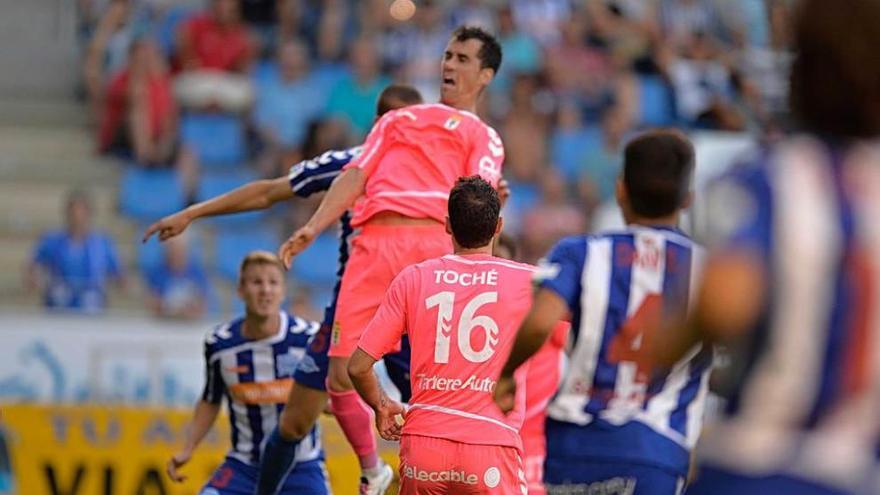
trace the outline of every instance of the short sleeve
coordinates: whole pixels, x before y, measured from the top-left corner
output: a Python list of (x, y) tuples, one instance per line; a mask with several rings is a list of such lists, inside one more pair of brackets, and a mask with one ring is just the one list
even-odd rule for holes
[(206, 343), (204, 347), (204, 351), (206, 370), (206, 375), (205, 386), (202, 395), (202, 400), (212, 404), (219, 404), (222, 400), (225, 390), (225, 386), (222, 377), (220, 367), (220, 359), (212, 359), (212, 354), (210, 344)]
[(386, 134), (393, 121), (402, 115), (400, 110), (388, 112), (375, 123), (368, 135), (363, 145), (362, 152), (345, 166), (344, 170), (351, 168), (357, 168), (362, 170), (366, 176), (370, 176), (378, 163), (380, 162), (383, 154), (382, 150), (386, 143)]
[(306, 198), (316, 193), (328, 190), (335, 179), (347, 164), (360, 154), (361, 146), (345, 150), (334, 150), (328, 151), (317, 157), (294, 164), (289, 170), (288, 179), (292, 192), (299, 197)]
[(386, 354), (395, 350), (406, 329), (406, 310), (407, 292), (409, 285), (408, 281), (415, 273), (411, 267), (399, 274), (394, 280), (385, 295), (383, 300), (376, 313), (364, 332), (359, 342), (358, 346), (375, 359), (379, 360)]
[(553, 248), (547, 258), (540, 261), (534, 277), (536, 283), (542, 288), (551, 290), (565, 300), (569, 308), (573, 312), (578, 308), (582, 287), (581, 280), (587, 254), (587, 241), (585, 237), (570, 237), (562, 240)]
[(502, 174), (502, 168), (505, 154), (501, 138), (493, 128), (481, 124), (474, 130), (474, 144), (468, 158), (467, 175), (478, 175), (497, 188)]

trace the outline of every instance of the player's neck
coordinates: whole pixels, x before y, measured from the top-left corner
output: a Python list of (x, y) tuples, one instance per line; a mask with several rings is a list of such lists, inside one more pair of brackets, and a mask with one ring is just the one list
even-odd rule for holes
[(466, 111), (471, 113), (476, 114), (477, 110), (477, 101), (475, 98), (474, 100), (462, 99), (462, 100), (450, 102), (440, 100), (442, 103), (458, 110)]
[(651, 218), (636, 216), (632, 216), (625, 219), (627, 225), (632, 225), (650, 227), (662, 227), (677, 228), (680, 220), (680, 214), (676, 212), (670, 215), (661, 217)]
[(242, 325), (242, 335), (249, 340), (260, 340), (275, 335), (278, 331), (280, 315), (276, 312), (266, 317), (255, 314), (248, 313)]
[(460, 246), (456, 244), (454, 246), (454, 254), (459, 256), (476, 255), (492, 255), (493, 251), (493, 246), (490, 242), (490, 244), (485, 246), (474, 248), (465, 248)]

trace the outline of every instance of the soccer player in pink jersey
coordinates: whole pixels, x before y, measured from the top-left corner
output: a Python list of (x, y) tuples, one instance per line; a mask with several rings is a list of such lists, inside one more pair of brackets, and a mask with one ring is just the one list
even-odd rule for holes
[[(522, 446), (519, 433), (525, 407), (524, 387), (514, 411), (506, 417), (492, 402), (493, 381), (510, 351), (517, 327), (529, 309), (534, 267), (492, 256), (493, 241), (501, 228), (499, 195), (487, 181), (475, 176), (460, 179), (449, 195), (446, 229), (452, 234), (454, 253), (409, 266), (394, 279), (372, 321), (368, 325), (347, 368), (357, 390), (376, 413), (376, 424), (383, 438), (401, 441), (401, 494), (431, 493), (480, 494), (484, 493), (521, 495), (526, 488), (521, 457)], [(397, 415), (405, 413), (403, 407), (389, 398), (381, 388), (371, 367), (387, 352), (392, 352), (403, 335), (408, 334), (412, 346), (411, 369), (412, 396), (403, 427), (397, 421)], [(517, 377), (524, 381), (526, 368)]]
[(354, 207), (353, 226), (362, 230), (352, 244), (351, 258), (342, 280), (329, 353), (330, 359), (328, 389), (333, 410), (339, 423), (360, 459), (366, 483), (370, 480), (372, 466), (377, 466), (375, 438), (369, 425), (372, 421), (371, 413), (354, 391), (346, 371), (349, 357), (356, 348), (360, 335), (375, 313), (387, 288), (396, 275), (406, 266), (452, 252), (452, 243), (444, 225), (449, 191), (460, 176), (479, 175), (495, 188), (499, 184), (504, 151), (499, 135), (475, 115), (477, 101), (500, 67), (502, 50), (496, 39), (480, 28), (462, 27), (454, 32), (446, 48), (442, 65), (441, 103), (414, 106), (387, 114), (375, 124), (359, 157), (351, 162), (333, 184), (316, 212), (306, 225), (296, 231), (280, 249), (280, 256), (285, 263), (308, 246), (317, 235), (336, 220), (350, 207)]
[[(543, 466), (546, 455), (545, 421), (547, 405), (555, 393), (560, 383), (565, 350), (571, 325), (569, 321), (560, 321), (553, 330), (550, 337), (540, 350), (528, 361), (528, 371), (525, 377), (525, 406), (524, 419), (520, 432), (523, 448), (523, 457), (524, 471), (529, 495), (546, 495), (546, 490), (543, 483)], [(517, 258), (517, 250), (513, 240), (503, 234), (496, 239), (494, 250), (494, 256), (513, 260)]]

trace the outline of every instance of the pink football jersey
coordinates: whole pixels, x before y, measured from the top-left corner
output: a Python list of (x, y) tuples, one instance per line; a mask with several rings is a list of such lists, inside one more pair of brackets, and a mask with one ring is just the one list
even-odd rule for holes
[(497, 378), (511, 350), (519, 326), (531, 306), (533, 267), (487, 255), (448, 255), (408, 267), (398, 275), (389, 289), (382, 304), (361, 338), (358, 346), (376, 359), (391, 351), (405, 332), (409, 336), (411, 347), (411, 375), (412, 395), (403, 430), (403, 435), (420, 435), (473, 444), (522, 447), (518, 431), (522, 424), (525, 407), (524, 382), (527, 366), (520, 367), (515, 376), (518, 386), (515, 409), (505, 416), (491, 399)]
[(503, 144), (496, 131), (481, 121), (476, 115), (441, 104), (422, 104), (399, 109), (385, 114), (373, 127), (364, 144), (361, 154), (349, 163), (345, 168), (359, 168), (365, 172), (367, 179), (364, 195), (354, 208), (353, 226), (363, 225), (371, 216), (383, 211), (395, 212), (411, 218), (431, 218), (441, 222), (446, 221), (448, 193), (460, 176), (479, 175), (496, 187), (500, 179), (504, 153)]
[(545, 450), (544, 426), (547, 405), (555, 393), (560, 383), (564, 350), (567, 342), (570, 322), (560, 321), (554, 328), (550, 337), (537, 353), (528, 361), (529, 367), (526, 377), (526, 391), (524, 421), (520, 431), (525, 455), (543, 455)]

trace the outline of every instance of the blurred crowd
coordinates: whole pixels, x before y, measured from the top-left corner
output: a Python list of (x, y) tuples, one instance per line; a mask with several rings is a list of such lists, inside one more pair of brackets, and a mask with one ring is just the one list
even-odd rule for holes
[[(421, 0), (410, 17), (401, 0), (79, 0), (84, 86), (94, 119), (99, 152), (119, 156), (130, 168), (172, 175), (182, 204), (202, 198), (217, 183), (232, 187), (249, 179), (283, 175), (292, 164), (325, 151), (359, 144), (371, 127), (378, 93), (392, 81), (414, 85), (429, 103), (438, 99), (441, 54), (453, 28), (461, 24), (482, 25), (498, 36), (505, 52), (501, 71), (482, 101), (481, 116), (501, 133), (506, 148), (505, 174), (513, 193), (504, 215), (507, 232), (517, 239), (524, 261), (535, 261), (561, 236), (589, 230), (596, 207), (613, 199), (622, 145), (630, 134), (648, 126), (674, 126), (688, 130), (755, 131), (769, 137), (786, 125), (790, 0)], [(181, 291), (178, 284), (154, 282), (187, 274), (189, 293), (207, 293), (204, 270), (187, 268), (187, 254), (200, 250), (169, 248), (153, 268), (140, 267), (154, 295), (156, 312), (200, 317), (207, 304), (176, 304), (174, 310), (162, 310), (163, 293)], [(300, 201), (293, 208), (272, 215), (281, 234), (302, 223), (315, 205)], [(90, 254), (80, 254), (80, 264), (101, 272), (97, 284), (121, 275), (116, 261), (96, 263)], [(33, 258), (36, 266), (48, 267), (50, 243), (44, 239)]]

